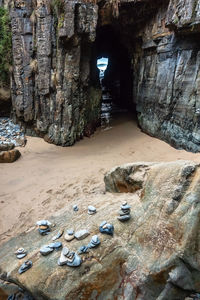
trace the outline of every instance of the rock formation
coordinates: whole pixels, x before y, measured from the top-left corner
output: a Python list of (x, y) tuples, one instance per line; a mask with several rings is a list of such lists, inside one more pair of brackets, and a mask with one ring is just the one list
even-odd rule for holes
[[(118, 195), (111, 197), (110, 193), (106, 193), (107, 201), (103, 198), (93, 205), (99, 207), (95, 216), (87, 214), (87, 204), (84, 211), (73, 212), (71, 208), (66, 211), (64, 215), (55, 217), (50, 220), (55, 225), (49, 235), (41, 236), (35, 228), (12, 239), (2, 246), (0, 250), (0, 279), (17, 284), (37, 300), (47, 299), (51, 300), (78, 299), (130, 299), (167, 300), (184, 299), (191, 294), (200, 293), (200, 265), (199, 261), (200, 245), (199, 237), (200, 189), (200, 167), (194, 163), (187, 161), (166, 163), (141, 163), (129, 164), (115, 168), (105, 175), (106, 189), (112, 193), (123, 192), (125, 201), (129, 193), (129, 203), (132, 207), (130, 220), (124, 223), (117, 220), (119, 205), (119, 199)], [(81, 254), (82, 262), (81, 266), (74, 268), (66, 266), (58, 266), (57, 261), (60, 256), (60, 251), (55, 251), (47, 256), (42, 256), (39, 252), (41, 247), (50, 243), (52, 238), (59, 228), (69, 228), (73, 224), (75, 231), (86, 227), (91, 235), (85, 238), (84, 245), (89, 244), (91, 236), (98, 234), (101, 242), (97, 248), (89, 249), (89, 253)], [(28, 253), (24, 260), (31, 260), (33, 264), (31, 269), (27, 270), (25, 274), (19, 275), (18, 270), (23, 261), (18, 260), (14, 252), (20, 247), (24, 247)], [(99, 225), (104, 219), (115, 227), (113, 236), (99, 233)], [(83, 241), (75, 239), (67, 243), (62, 235), (60, 241), (72, 251), (76, 251), (83, 245)]]
[(170, 143), (174, 146), (196, 152), (200, 150), (199, 58), (199, 41), (200, 7), (198, 1), (192, 0), (165, 0), (159, 1), (143, 0), (77, 1), (51, 0), (31, 1), (15, 0), (11, 12), (13, 55), (12, 96), (13, 114), (15, 121), (20, 122), (26, 127), (27, 133), (44, 137), (46, 141), (65, 146), (71, 145), (85, 135), (89, 136), (95, 129), (99, 122), (101, 99), (101, 93), (96, 65), (96, 58), (103, 54), (108, 54), (111, 62), (108, 72), (111, 76), (110, 81), (118, 78), (120, 82), (120, 97), (125, 105), (136, 110), (140, 127), (150, 135), (158, 137)]

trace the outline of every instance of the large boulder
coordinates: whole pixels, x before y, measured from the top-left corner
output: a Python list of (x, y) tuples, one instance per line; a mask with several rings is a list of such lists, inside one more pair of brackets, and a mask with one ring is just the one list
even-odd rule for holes
[[(200, 166), (187, 160), (167, 163), (143, 163), (129, 164), (112, 169), (105, 177), (106, 189), (113, 193), (120, 192), (127, 192), (120, 195), (108, 193), (99, 197), (94, 205), (98, 212), (94, 215), (87, 215), (87, 206), (74, 213), (71, 206), (62, 216), (52, 217), (51, 221), (56, 224), (49, 235), (41, 236), (35, 228), (12, 239), (0, 248), (0, 278), (5, 281), (9, 281), (18, 285), (26, 290), (37, 300), (48, 299), (52, 300), (77, 299), (89, 299), (164, 300), (184, 299), (192, 293), (200, 292), (200, 228), (199, 224), (200, 206)], [(92, 250), (88, 253), (83, 255), (83, 264), (77, 268), (71, 268), (67, 266), (58, 266), (57, 261), (61, 252), (54, 252), (45, 257), (40, 254), (39, 250), (41, 246), (49, 243), (60, 227), (67, 229), (73, 227), (77, 230), (88, 229), (91, 234), (82, 241), (74, 240), (66, 242), (62, 236), (60, 240), (72, 250), (76, 251), (81, 245), (87, 245), (92, 235), (98, 234), (101, 241), (99, 247)], [(121, 223), (117, 218), (120, 204), (122, 200), (127, 200), (131, 207), (131, 219), (127, 222)], [(104, 219), (113, 224), (115, 229), (113, 237), (99, 233), (99, 225)], [(33, 267), (24, 274), (19, 275), (18, 270), (22, 262), (27, 259), (32, 259)], [(28, 252), (27, 257), (21, 261), (16, 259), (14, 252), (18, 247), (24, 247)]]

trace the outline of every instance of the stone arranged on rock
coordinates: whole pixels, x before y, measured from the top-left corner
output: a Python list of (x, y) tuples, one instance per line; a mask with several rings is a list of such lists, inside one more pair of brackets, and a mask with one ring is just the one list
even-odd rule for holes
[(12, 149), (14, 150), (5, 151), (1, 151), (0, 154), (0, 163), (11, 163), (17, 160), (21, 155), (20, 151), (16, 149)]
[(76, 234), (74, 235), (76, 239), (81, 240), (85, 238), (90, 234), (88, 230), (84, 229), (80, 230), (74, 233)]
[(78, 253), (81, 254), (88, 253), (89, 247), (84, 245), (85, 246), (81, 246), (78, 250)]
[(122, 222), (127, 221), (129, 220), (131, 216), (130, 215), (130, 207), (131, 209), (130, 205), (127, 204), (127, 202), (125, 202), (119, 207), (121, 208), (119, 212), (118, 220)]
[(78, 211), (79, 210), (77, 205), (73, 205), (73, 209), (74, 211)]
[(68, 242), (74, 239), (75, 238), (74, 234), (74, 230), (72, 229), (68, 229), (64, 237), (67, 242), (68, 240)]
[(107, 223), (107, 221), (103, 221), (100, 225), (99, 227), (99, 231), (102, 233), (110, 235), (113, 235), (114, 231), (114, 226), (111, 224)]
[(81, 265), (82, 261), (78, 254), (74, 252), (72, 252), (66, 247), (64, 247), (61, 253), (61, 255), (59, 259), (58, 260), (58, 264), (59, 266), (66, 265), (72, 267), (77, 267)]
[(90, 205), (88, 207), (88, 214), (90, 214), (91, 215), (96, 213), (96, 208), (94, 206)]
[(49, 234), (49, 233), (51, 229), (50, 227), (51, 223), (47, 220), (41, 220), (36, 223), (39, 227), (38, 230), (41, 235), (45, 235)]
[(40, 248), (40, 253), (44, 256), (48, 255), (49, 254), (54, 251), (54, 249), (48, 245), (44, 245), (44, 246)]
[(24, 248), (19, 248), (15, 253), (15, 254), (18, 259), (20, 259), (24, 258), (27, 254), (27, 253)]
[(62, 246), (62, 242), (58, 241), (53, 243), (50, 243), (48, 246), (56, 250), (59, 250)]
[(54, 237), (53, 235), (52, 241), (54, 241), (58, 239), (63, 235), (64, 231), (62, 228), (61, 231), (60, 229)]
[(38, 220), (36, 224), (39, 226), (50, 226), (51, 224), (52, 223), (47, 220), (40, 220), (39, 222)]
[(95, 236), (92, 236), (92, 238), (90, 242), (87, 247), (89, 248), (93, 248), (98, 246), (100, 243), (100, 241), (97, 235), (93, 235)]
[(62, 246), (62, 243), (60, 241), (56, 241), (58, 242), (51, 243), (40, 248), (40, 253), (44, 256), (48, 255), (49, 254), (55, 250), (59, 250)]
[(24, 262), (20, 267), (18, 271), (19, 274), (21, 274), (25, 272), (33, 266), (31, 265), (33, 265), (31, 260), (28, 260)]

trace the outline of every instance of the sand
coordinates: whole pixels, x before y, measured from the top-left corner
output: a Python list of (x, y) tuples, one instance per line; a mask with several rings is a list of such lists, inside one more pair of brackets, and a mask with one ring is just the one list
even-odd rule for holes
[(200, 162), (200, 154), (189, 153), (183, 150), (177, 150), (173, 148), (166, 143), (142, 133), (130, 115), (121, 116), (112, 122), (112, 127), (106, 130), (98, 129), (92, 137), (81, 140), (72, 147), (61, 147), (46, 143), (43, 139), (39, 138), (29, 137), (26, 147), (20, 149), (22, 156), (19, 160), (11, 164), (0, 164), (0, 244), (6, 241), (11, 237), (19, 233), (30, 230), (35, 224), (37, 220), (62, 213), (66, 210), (72, 209), (73, 204), (77, 204), (82, 207), (86, 207), (99, 197), (109, 197), (109, 194), (105, 196), (103, 178), (105, 173), (114, 166), (130, 162), (143, 161), (173, 161), (182, 159)]

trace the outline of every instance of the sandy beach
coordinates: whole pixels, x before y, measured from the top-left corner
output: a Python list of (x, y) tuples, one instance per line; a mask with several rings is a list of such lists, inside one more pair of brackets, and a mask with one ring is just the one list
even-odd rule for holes
[(189, 153), (183, 150), (176, 150), (164, 142), (149, 136), (141, 132), (136, 123), (131, 116), (125, 115), (113, 121), (112, 126), (106, 130), (98, 129), (93, 136), (84, 139), (78, 142), (72, 147), (65, 148), (46, 143), (42, 138), (27, 137), (27, 146), (19, 149), (22, 155), (20, 159), (13, 164), (0, 164), (0, 242), (1, 244), (13, 236), (21, 232), (27, 231), (34, 226), (37, 220), (61, 213), (72, 208), (73, 204), (84, 205), (92, 204), (92, 199), (105, 195), (103, 178), (105, 173), (114, 166), (130, 162), (143, 161), (161, 161), (192, 160), (200, 163), (200, 154)]

